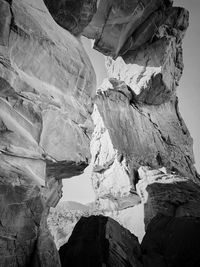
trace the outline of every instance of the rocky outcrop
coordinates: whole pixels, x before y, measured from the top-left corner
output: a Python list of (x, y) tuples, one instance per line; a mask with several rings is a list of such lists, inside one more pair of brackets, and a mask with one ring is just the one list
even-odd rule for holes
[(160, 267), (165, 267), (169, 266), (178, 267), (180, 266), (185, 267), (195, 267), (199, 266), (200, 260), (199, 238), (200, 236), (199, 228), (200, 224), (200, 218), (188, 217), (172, 217), (161, 215), (157, 215), (151, 222), (148, 227), (146, 235), (143, 240), (141, 248), (142, 248), (144, 266), (149, 267), (153, 266)]
[(99, 208), (99, 203), (91, 203), (87, 205), (83, 205), (83, 204), (71, 201), (61, 202), (54, 208), (51, 208), (48, 216), (47, 221), (48, 227), (52, 235), (57, 248), (59, 249), (61, 246), (68, 242), (69, 239), (75, 226), (82, 217), (88, 217), (94, 215), (99, 215), (108, 216), (117, 222), (122, 226), (127, 229), (133, 234), (138, 237), (139, 242), (141, 242), (143, 238), (145, 233), (144, 220), (144, 204), (137, 205), (133, 207), (128, 208), (121, 210), (112, 210), (112, 211)]
[[(20, 0), (7, 1), (0, 0), (0, 202), (0, 266), (60, 267), (60, 261), (58, 253), (47, 226), (47, 218), (50, 207), (55, 207), (61, 197), (62, 179), (81, 174), (92, 158), (93, 171), (92, 179), (97, 198), (95, 206), (103, 212), (122, 212), (142, 202), (147, 232), (142, 244), (143, 263), (149, 266), (165, 266), (162, 259), (170, 265), (186, 263), (190, 265), (199, 261), (194, 255), (189, 253), (189, 259), (180, 258), (178, 254), (185, 254), (187, 246), (175, 252), (183, 227), (194, 237), (192, 228), (197, 229), (199, 222), (199, 177), (195, 169), (192, 147), (192, 139), (179, 113), (176, 89), (183, 70), (182, 51), (182, 40), (188, 25), (188, 12), (182, 8), (172, 7), (172, 1), (168, 0), (113, 1), (101, 0), (64, 1)], [(62, 264), (81, 266), (90, 257), (89, 265), (96, 266), (100, 265), (119, 266), (141, 266), (141, 254), (137, 239), (111, 219), (104, 217), (90, 217), (79, 221), (68, 243), (60, 251)], [(94, 48), (109, 56), (106, 61), (109, 76), (96, 95), (96, 80), (94, 71), (79, 39), (74, 37), (82, 34), (95, 40)], [(92, 157), (89, 148), (93, 127), (92, 116), (95, 126), (91, 146)], [(198, 252), (198, 243), (195, 238), (194, 251)], [(160, 242), (157, 238), (162, 231), (164, 236)], [(173, 244), (171, 249), (162, 244)], [(170, 252), (175, 255), (173, 259), (169, 256)], [(154, 218), (157, 229), (152, 225)], [(171, 230), (175, 231), (170, 240)], [(86, 248), (84, 240), (89, 241)], [(165, 170), (158, 170), (164, 166)]]
[[(169, 173), (173, 172), (197, 182), (199, 177), (194, 166), (194, 159), (192, 145), (192, 139), (186, 126), (179, 112), (176, 88), (179, 82), (183, 69), (182, 46), (182, 40), (188, 25), (188, 12), (182, 8), (172, 7), (165, 2), (165, 19), (161, 21), (154, 36), (147, 42), (142, 42), (138, 47), (130, 48), (122, 56), (114, 60), (110, 57), (105, 60), (109, 78), (100, 87), (96, 97), (93, 117), (95, 128), (91, 145), (93, 168), (93, 183), (99, 205), (102, 209), (118, 210), (133, 206), (140, 202), (135, 193), (135, 185), (138, 180), (138, 167), (143, 166), (148, 166), (155, 169), (165, 166)], [(147, 27), (145, 36), (149, 34), (149, 29), (145, 21), (143, 28)], [(144, 37), (142, 32), (140, 38)]]
[(90, 137), (93, 127), (91, 116), (95, 86), (95, 74), (90, 62), (79, 40), (56, 24), (42, 1), (18, 0), (8, 1), (0, 0), (0, 185), (0, 266), (4, 267), (15, 266), (31, 266), (35, 267), (54, 266), (60, 266), (59, 256), (51, 236), (48, 230), (46, 220), (49, 208), (57, 204), (62, 194), (62, 178), (68, 178), (81, 173), (88, 164), (90, 157), (89, 145)]
[(200, 223), (200, 214), (199, 210), (200, 198), (200, 185), (195, 183), (190, 179), (173, 174), (166, 174), (166, 169), (153, 170), (148, 167), (141, 167), (139, 170), (139, 175), (141, 179), (137, 185), (137, 189), (144, 205), (144, 215), (146, 227), (146, 233), (141, 245), (143, 256), (143, 264), (148, 267), (155, 266), (163, 267), (171, 266), (175, 267), (182, 266), (198, 266), (200, 262), (199, 251), (200, 253), (199, 242), (200, 233), (199, 229)]
[[(140, 167), (138, 171), (140, 180), (137, 184), (137, 191), (140, 196), (144, 210), (144, 220), (146, 228), (146, 232), (141, 244), (141, 250), (138, 242), (132, 234), (109, 217), (99, 216), (82, 217), (76, 225), (67, 243), (60, 248), (60, 254), (62, 266), (86, 266), (100, 266), (104, 263), (105, 266), (139, 266), (150, 267), (154, 266), (161, 267), (198, 266), (200, 261), (199, 254), (200, 250), (199, 245), (199, 239), (200, 213), (198, 208), (200, 203), (200, 185), (187, 178), (174, 174), (167, 174), (166, 168), (156, 169), (152, 169), (149, 167)], [(134, 216), (133, 209), (128, 211), (130, 217)], [(136, 224), (132, 218), (134, 232)], [(114, 217), (120, 221), (120, 214)], [(127, 218), (123, 213), (121, 218)], [(128, 224), (131, 223), (127, 221), (122, 224)]]
[[(116, 199), (120, 200), (122, 195), (126, 199), (128, 195), (132, 196), (134, 200), (130, 200), (126, 207), (136, 204), (134, 196), (134, 186), (138, 179), (137, 169), (142, 165), (147, 165), (153, 168), (158, 168), (165, 166), (169, 172), (174, 171), (195, 181), (199, 180), (193, 165), (194, 161), (192, 147), (192, 140), (186, 127), (179, 113), (177, 103), (177, 99), (175, 98), (161, 105), (142, 105), (132, 102), (131, 93), (127, 90), (111, 89), (99, 94), (96, 101), (97, 106), (105, 124), (104, 132), (100, 130), (93, 137), (94, 144), (93, 157), (94, 161), (93, 182), (98, 197), (102, 199), (106, 198), (111, 200)], [(111, 150), (104, 140), (105, 135), (109, 136), (113, 148)], [(100, 120), (97, 124), (100, 125)]]
[(97, 0), (63, 0), (65, 1), (59, 0), (43, 0), (46, 5), (49, 11), (54, 19), (60, 26), (69, 31), (76, 36), (82, 33), (85, 27), (89, 24), (92, 19), (94, 14), (95, 14), (97, 6)]
[(128, 165), (126, 159), (120, 151), (114, 148), (112, 137), (110, 135), (96, 106), (93, 113), (93, 119), (95, 126), (91, 143), (91, 148), (93, 169), (92, 178), (93, 187), (96, 193), (97, 198), (96, 200), (96, 204), (99, 210), (109, 211), (120, 210), (130, 207), (134, 204), (138, 204), (140, 201), (139, 197), (130, 190), (134, 189), (129, 177), (129, 172)]
[(193, 217), (197, 218), (200, 217), (200, 213), (198, 208), (200, 201), (200, 184), (192, 181), (191, 179), (174, 174), (167, 174), (166, 169), (164, 168), (157, 170), (153, 170), (148, 167), (140, 167), (139, 172), (140, 180), (137, 185), (137, 191), (141, 198), (144, 204), (144, 220), (147, 227), (151, 220), (158, 214), (162, 214), (169, 217)]
[(57, 248), (59, 249), (61, 246), (68, 242), (68, 240), (70, 237), (75, 226), (82, 216), (87, 217), (95, 214), (95, 210), (86, 205), (79, 203), (71, 201), (67, 201), (69, 202), (60, 202), (55, 208), (51, 208), (48, 216), (47, 221), (48, 227), (52, 235)]
[(84, 30), (83, 34), (87, 37), (95, 40), (94, 48), (106, 55), (111, 56), (116, 59), (118, 55), (123, 55), (129, 50), (135, 51), (143, 45), (150, 42), (159, 35), (163, 35), (163, 31), (173, 28), (182, 31), (186, 29), (188, 24), (186, 19), (182, 19), (189, 14), (183, 9), (172, 7), (172, 1), (168, 0), (158, 0), (146, 1), (148, 0), (132, 1), (127, 0), (125, 1), (100, 0), (97, 11), (89, 25)]
[(141, 253), (139, 244), (137, 238), (127, 230), (125, 229), (116, 222), (110, 218), (102, 216), (93, 216), (86, 218), (87, 217), (82, 217), (77, 224), (74, 229), (72, 235), (69, 240), (68, 243), (61, 247), (59, 251), (62, 266), (67, 266), (76, 267), (83, 266), (87, 267), (92, 266), (98, 267), (103, 266), (114, 266), (119, 267), (128, 266), (137, 267), (135, 266), (141, 267)]

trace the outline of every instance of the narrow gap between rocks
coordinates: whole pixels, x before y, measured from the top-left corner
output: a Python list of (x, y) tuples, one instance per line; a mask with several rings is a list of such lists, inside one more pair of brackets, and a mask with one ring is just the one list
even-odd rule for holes
[[(90, 166), (87, 166), (89, 167), (85, 169), (84, 173), (78, 176), (73, 177), (69, 179), (63, 179), (63, 196), (60, 201), (62, 202), (65, 201), (78, 202), (83, 204), (87, 204), (95, 201), (95, 195), (92, 187), (91, 176), (92, 171)], [(100, 53), (92, 48), (92, 41), (84, 37), (81, 37), (81, 40), (86, 51), (91, 61), (96, 74), (97, 82), (97, 90), (100, 85), (101, 85), (103, 81), (107, 76), (106, 68), (105, 67), (104, 58), (103, 54)]]

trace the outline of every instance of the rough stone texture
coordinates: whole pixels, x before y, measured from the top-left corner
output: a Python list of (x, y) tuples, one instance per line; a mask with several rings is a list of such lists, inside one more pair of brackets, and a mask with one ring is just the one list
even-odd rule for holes
[[(96, 106), (93, 116), (95, 127), (91, 144), (93, 171), (92, 178), (99, 205), (103, 209), (117, 210), (133, 206), (140, 202), (135, 194), (134, 187), (138, 180), (138, 168), (141, 166), (149, 166), (154, 169), (165, 166), (169, 173), (174, 171), (181, 175), (189, 178), (195, 181), (199, 181), (199, 177), (194, 166), (194, 159), (192, 146), (193, 142), (188, 130), (179, 112), (178, 104), (178, 100), (176, 96), (176, 88), (180, 79), (183, 70), (182, 47), (182, 40), (188, 25), (188, 12), (182, 8), (172, 7), (168, 7), (165, 11), (166, 18), (160, 23), (156, 33), (152, 39), (132, 49), (129, 47), (128, 51), (121, 57), (115, 60), (108, 57), (106, 61), (109, 76), (98, 90), (95, 102)], [(148, 24), (144, 23), (143, 29), (149, 33)], [(141, 38), (146, 35), (141, 33)]]
[(97, 5), (97, 0), (48, 0), (44, 0), (44, 2), (55, 21), (62, 27), (66, 29), (76, 36), (82, 33), (85, 27), (89, 24), (92, 19), (92, 18), (96, 11)]
[[(164, 266), (163, 257), (168, 262), (166, 266), (180, 266), (181, 263), (191, 265), (199, 261), (191, 251), (187, 260), (182, 256), (189, 248), (184, 246), (175, 251), (185, 227), (192, 236), (199, 225), (199, 176), (195, 171), (191, 137), (179, 113), (176, 89), (183, 70), (182, 53), (182, 39), (188, 24), (188, 12), (181, 8), (173, 8), (171, 0), (106, 1), (45, 1), (46, 5), (40, 0), (16, 0), (10, 1), (0, 0), (0, 243), (0, 263), (2, 267), (16, 266), (47, 267), (60, 267), (60, 262), (58, 253), (47, 226), (47, 217), (50, 207), (55, 207), (61, 197), (62, 179), (80, 174), (88, 164), (90, 159), (89, 143), (93, 128), (92, 115), (95, 93), (95, 73), (79, 39), (73, 36), (82, 34), (95, 40), (95, 48), (101, 52), (112, 57), (107, 59), (108, 79), (100, 88), (96, 97), (93, 117), (95, 128), (91, 145), (93, 171), (92, 180), (97, 197), (96, 206), (103, 212), (120, 212), (137, 204), (142, 200), (147, 231), (142, 247), (144, 255), (143, 262), (149, 266)], [(89, 217), (79, 221), (68, 243), (60, 251), (62, 263), (71, 266), (113, 266), (141, 266), (141, 254), (137, 239), (111, 219), (104, 217)], [(197, 254), (199, 245), (194, 237), (195, 242), (191, 246)], [(158, 241), (161, 232), (165, 237)], [(172, 244), (171, 248), (162, 244)], [(142, 165), (149, 168), (139, 169)], [(119, 55), (123, 57), (114, 61)], [(159, 170), (163, 165), (166, 169)], [(152, 225), (154, 218), (156, 226)], [(65, 29), (72, 31), (72, 35)]]
[[(192, 140), (188, 131), (178, 111), (177, 99), (175, 98), (161, 105), (141, 105), (135, 102), (128, 89), (123, 87), (117, 88), (110, 88), (103, 92), (98, 94), (96, 101), (98, 109), (104, 123), (104, 127), (97, 128), (102, 124), (98, 119), (98, 124), (95, 128), (93, 139), (91, 144), (94, 164), (93, 179), (94, 188), (100, 201), (102, 207), (107, 200), (110, 203), (105, 205), (110, 209), (120, 208), (120, 200), (127, 202), (121, 206), (122, 208), (129, 207), (138, 203), (138, 198), (127, 198), (127, 196), (133, 196), (134, 190), (134, 186), (138, 179), (137, 169), (142, 165), (147, 165), (153, 168), (158, 168), (165, 166), (168, 171), (174, 171), (195, 181), (199, 180), (193, 165), (194, 161), (192, 147)], [(118, 204), (112, 206), (113, 201)]]
[(11, 266), (54, 267), (60, 266), (59, 256), (51, 236), (47, 228), (46, 219), (50, 207), (56, 205), (61, 197), (62, 178), (67, 178), (81, 173), (88, 164), (90, 157), (89, 145), (90, 137), (93, 127), (91, 116), (95, 86), (95, 74), (90, 62), (79, 40), (74, 37), (55, 23), (42, 0), (18, 0), (8, 1), (0, 0), (0, 223), (0, 267), (7, 267)]
[(100, 216), (91, 216), (87, 218), (83, 216), (77, 224), (74, 229), (72, 235), (69, 240), (68, 243), (61, 247), (59, 251), (62, 266), (66, 266), (77, 267), (81, 266), (88, 267), (96, 267), (106, 266), (125, 267), (123, 266), (137, 267), (135, 266), (141, 267), (141, 253), (139, 244), (137, 238), (127, 230), (125, 229), (112, 219), (108, 217)]
[(165, 267), (170, 266), (176, 267), (183, 266), (199, 266), (200, 262), (199, 251), (200, 239), (200, 233), (199, 229), (200, 223), (200, 214), (199, 210), (200, 200), (200, 185), (195, 183), (190, 179), (173, 174), (166, 174), (165, 168), (158, 170), (153, 170), (148, 167), (141, 167), (139, 170), (140, 181), (137, 185), (137, 189), (144, 205), (144, 215), (146, 227), (146, 234), (142, 242), (143, 262), (144, 266), (150, 267), (153, 266)]
[(190, 217), (200, 217), (199, 205), (200, 203), (200, 184), (195, 183), (191, 179), (174, 174), (167, 174), (165, 168), (158, 170), (152, 170), (148, 167), (140, 167), (139, 171), (140, 180), (137, 185), (137, 190), (144, 204), (144, 215), (146, 227), (147, 227), (149, 223), (158, 213), (162, 214), (166, 216), (183, 217), (189, 216)]
[(149, 45), (143, 46), (136, 51), (128, 53), (122, 57), (120, 57), (115, 61), (107, 57), (106, 64), (110, 78), (115, 78), (125, 82), (133, 92), (134, 98), (137, 102), (144, 103), (151, 105), (159, 105), (170, 100), (175, 95), (176, 91), (175, 91), (181, 76), (183, 70), (182, 49), (180, 41), (177, 41), (177, 37), (168, 37), (166, 36)]
[(120, 210), (132, 206), (140, 201), (137, 195), (131, 192), (133, 185), (129, 178), (129, 171), (126, 160), (123, 156), (123, 154), (119, 152), (114, 148), (112, 140), (108, 130), (105, 126), (96, 105), (93, 114), (93, 119), (95, 126), (91, 143), (91, 148), (93, 169), (92, 178), (93, 187), (97, 195), (96, 204), (100, 210), (108, 211), (111, 210)]
[[(97, 11), (89, 25), (84, 30), (83, 34), (87, 37), (95, 40), (94, 48), (106, 55), (108, 55), (116, 59), (118, 55), (122, 55), (131, 50), (136, 50), (144, 44), (152, 42), (158, 36), (163, 35), (163, 31), (169, 32), (171, 35), (171, 29), (175, 27), (178, 34), (186, 29), (188, 24), (186, 20), (182, 18), (189, 15), (184, 9), (172, 7), (172, 1), (168, 0), (137, 0), (132, 1), (128, 0), (123, 1), (101, 0), (99, 3)], [(166, 28), (162, 28), (164, 24)]]

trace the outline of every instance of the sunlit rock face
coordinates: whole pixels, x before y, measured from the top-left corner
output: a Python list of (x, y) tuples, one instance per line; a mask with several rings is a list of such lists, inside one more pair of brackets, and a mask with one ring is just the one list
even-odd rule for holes
[(60, 202), (55, 208), (51, 208), (47, 219), (47, 224), (55, 242), (56, 246), (58, 249), (67, 242), (72, 233), (73, 230), (76, 224), (82, 216), (87, 217), (95, 213), (93, 208), (87, 205), (84, 205), (80, 203), (72, 201), (67, 201), (65, 202)]
[(74, 229), (72, 235), (69, 240), (68, 243), (62, 246), (59, 251), (62, 266), (66, 266), (77, 267), (82, 266), (89, 267), (94, 266), (96, 267), (105, 266), (128, 267), (126, 266), (135, 267), (142, 267), (141, 260), (142, 260), (140, 247), (137, 238), (127, 230), (121, 226), (116, 222), (112, 219), (107, 217), (101, 216), (91, 216), (87, 218), (83, 216), (77, 224)]
[(91, 143), (91, 148), (93, 169), (92, 178), (93, 187), (97, 196), (96, 203), (100, 211), (101, 210), (107, 211), (112, 210), (121, 210), (131, 206), (138, 203), (140, 201), (137, 195), (131, 193), (133, 186), (130, 180), (129, 173), (128, 165), (122, 153), (118, 150), (114, 148), (112, 138), (108, 130), (105, 126), (102, 118), (98, 110), (97, 106), (95, 106), (93, 114), (93, 119), (95, 126)]
[(115, 61), (108, 57), (106, 61), (106, 66), (108, 70), (108, 74), (111, 79), (114, 78), (124, 82), (130, 88), (133, 93), (135, 100), (140, 103), (144, 103), (150, 105), (159, 105), (170, 100), (175, 95), (177, 86), (183, 71), (182, 46), (180, 40), (177, 40), (177, 36), (165, 36), (162, 38), (157, 40), (149, 45), (145, 45), (135, 51), (129, 51), (122, 57), (120, 57)]
[(95, 74), (90, 62), (80, 42), (68, 32), (56, 24), (42, 1), (20, 0), (8, 1), (0, 0), (0, 174), (1, 178), (0, 195), (0, 241), (1, 245), (0, 256), (0, 266), (4, 267), (15, 266), (60, 266), (58, 253), (46, 227), (46, 218), (50, 206), (55, 206), (61, 197), (62, 178), (68, 178), (81, 173), (88, 164), (90, 157), (89, 144), (93, 125), (91, 117), (93, 99), (95, 92)]
[[(108, 79), (99, 87), (95, 101), (96, 107), (93, 115), (95, 127), (91, 144), (93, 171), (93, 183), (99, 205), (102, 209), (117, 210), (133, 206), (139, 202), (134, 192), (135, 185), (138, 181), (138, 170), (140, 166), (149, 166), (154, 169), (165, 166), (168, 173), (175, 172), (194, 181), (199, 180), (194, 164), (194, 159), (192, 145), (192, 139), (186, 126), (179, 112), (176, 89), (183, 70), (182, 47), (182, 40), (188, 25), (188, 12), (181, 8), (173, 7), (165, 2), (165, 18), (159, 25), (151, 40), (142, 43), (137, 47), (129, 48), (126, 53), (114, 60), (110, 56), (106, 60), (106, 65), (108, 72)], [(145, 36), (149, 34), (149, 27), (145, 24), (147, 28)]]

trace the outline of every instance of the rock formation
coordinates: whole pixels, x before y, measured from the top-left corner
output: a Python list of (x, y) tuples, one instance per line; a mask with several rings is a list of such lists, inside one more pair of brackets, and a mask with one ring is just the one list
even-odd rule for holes
[(16, 0), (10, 1), (0, 0), (0, 7), (0, 139), (0, 174), (1, 178), (0, 189), (0, 266), (4, 267), (15, 266), (31, 266), (35, 267), (54, 266), (60, 266), (59, 258), (55, 245), (47, 228), (46, 221), (49, 207), (55, 206), (61, 197), (62, 178), (68, 178), (81, 173), (88, 164), (90, 157), (89, 144), (93, 126), (91, 116), (93, 100), (95, 93), (95, 74), (91, 64), (79, 40), (56, 24), (52, 18), (42, 0)]
[[(81, 174), (90, 161), (93, 168), (92, 179), (96, 196), (96, 207), (104, 212), (120, 212), (142, 202), (147, 232), (142, 244), (143, 262), (144, 266), (179, 266), (183, 263), (192, 266), (200, 261), (197, 255), (199, 244), (197, 239), (193, 245), (195, 253), (189, 253), (188, 258), (180, 257), (189, 248), (183, 246), (177, 253), (175, 244), (170, 250), (164, 243), (177, 244), (185, 226), (192, 237), (199, 224), (199, 177), (194, 166), (194, 159), (190, 134), (179, 112), (176, 91), (183, 69), (182, 48), (182, 40), (188, 25), (188, 12), (182, 8), (172, 6), (172, 0), (83, 0), (79, 1), (19, 0), (0, 0), (0, 170), (0, 266), (60, 267), (60, 262), (58, 253), (47, 226), (47, 218), (50, 207), (56, 207), (62, 193), (62, 179)], [(74, 232), (76, 242), (80, 230), (84, 225), (83, 239), (91, 236), (95, 246), (88, 244), (95, 254), (94, 261), (97, 265), (103, 263), (113, 266), (141, 266), (141, 253), (136, 238), (111, 219), (104, 217), (92, 217), (80, 220)], [(96, 95), (96, 80), (93, 68), (79, 38), (81, 34), (94, 40), (94, 48), (107, 56), (106, 63), (108, 78), (98, 90)], [(77, 244), (73, 244), (73, 235), (67, 246), (67, 258), (61, 257), (61, 261), (73, 262), (82, 258), (71, 258), (70, 254), (77, 253)], [(85, 261), (89, 254), (84, 254), (84, 246), (80, 245), (81, 255)], [(157, 238), (162, 231), (164, 236), (160, 242)], [(102, 244), (107, 244), (107, 250), (102, 249)], [(91, 222), (91, 232), (86, 223)], [(173, 230), (172, 239), (168, 237)]]
[(74, 228), (73, 233), (68, 242), (68, 243), (61, 247), (59, 251), (62, 266), (66, 266), (77, 267), (81, 266), (90, 267), (94, 266), (96, 267), (107, 266), (126, 267), (130, 266), (141, 267), (141, 263), (142, 257), (140, 247), (137, 238), (127, 230), (122, 227), (116, 222), (110, 218), (102, 216), (92, 216), (88, 218), (84, 217), (81, 218)]
[(59, 249), (61, 246), (68, 242), (69, 237), (70, 237), (75, 226), (82, 216), (83, 217), (88, 217), (91, 215), (95, 214), (95, 213), (94, 209), (86, 205), (79, 203), (71, 201), (67, 201), (69, 202), (60, 202), (55, 208), (51, 208), (47, 219), (47, 223), (50, 231), (51, 232), (57, 248)]
[[(148, 18), (131, 36), (134, 40), (136, 32), (142, 29), (148, 33), (137, 35), (141, 42), (137, 48), (135, 39), (135, 46), (132, 46), (117, 59), (113, 61), (113, 47), (108, 45), (110, 39), (103, 39), (106, 34), (107, 26), (105, 26), (101, 38), (97, 43), (103, 43), (110, 48), (106, 62), (109, 77), (98, 90), (93, 117), (95, 128), (91, 144), (92, 160), (94, 166), (92, 178), (100, 208), (115, 210), (130, 207), (139, 202), (135, 192), (135, 185), (138, 181), (138, 170), (140, 166), (148, 166), (154, 169), (165, 167), (169, 173), (174, 172), (198, 182), (199, 177), (194, 166), (194, 159), (192, 145), (192, 139), (186, 126), (179, 112), (176, 90), (183, 70), (182, 47), (182, 40), (188, 25), (188, 12), (182, 8), (172, 7), (169, 1), (152, 1), (156, 4), (162, 2), (162, 9), (165, 19), (161, 19), (157, 24), (156, 31), (151, 32), (147, 25)], [(95, 31), (94, 23), (98, 10), (91, 23), (86, 29), (91, 26), (91, 31)], [(158, 20), (156, 11), (150, 14)], [(147, 35), (152, 33), (151, 39), (146, 40)]]
[(200, 198), (200, 185), (192, 181), (191, 179), (177, 175), (167, 174), (165, 169), (157, 170), (152, 170), (148, 167), (141, 167), (139, 170), (139, 174), (141, 179), (137, 185), (137, 188), (144, 204), (144, 216), (146, 227), (146, 235), (145, 235), (141, 245), (143, 257), (143, 265), (146, 267), (157, 266), (162, 267), (171, 266), (175, 267), (182, 266), (198, 267), (200, 263), (200, 241), (199, 243), (200, 233), (199, 229), (200, 223), (200, 214), (199, 210)]
[(97, 5), (97, 0), (75, 0), (77, 1), (71, 0), (43, 0), (46, 5), (50, 13), (54, 19), (60, 26), (69, 31), (74, 35), (77, 36), (81, 34), (86, 26), (89, 24), (92, 19), (94, 14), (96, 13)]

